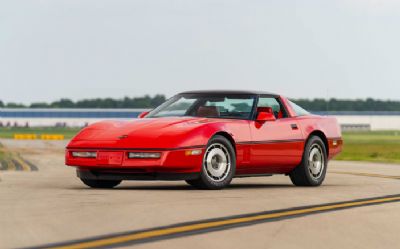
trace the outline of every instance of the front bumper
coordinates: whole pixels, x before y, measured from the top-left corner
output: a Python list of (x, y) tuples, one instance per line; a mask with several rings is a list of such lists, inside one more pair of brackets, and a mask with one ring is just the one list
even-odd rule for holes
[[(140, 173), (152, 173), (156, 172), (171, 173), (187, 173), (200, 172), (201, 168), (204, 151), (203, 147), (197, 147), (199, 146), (170, 150), (159, 150), (146, 149), (145, 152), (161, 152), (161, 158), (129, 158), (128, 155), (131, 152), (143, 152), (143, 150), (131, 149), (105, 149), (67, 148), (65, 156), (66, 165), (77, 167), (82, 170), (86, 169), (90, 170), (103, 169), (117, 169), (123, 171), (125, 170), (136, 171)], [(88, 158), (74, 157), (72, 152), (96, 152), (97, 156), (94, 158)], [(191, 155), (189, 152), (193, 150), (203, 150), (199, 155)]]
[(163, 180), (167, 181), (172, 180), (170, 181), (177, 180), (191, 180), (199, 178), (199, 173), (180, 173), (158, 172), (140, 172), (127, 170), (115, 169), (81, 169), (77, 168), (77, 176), (82, 179), (101, 180)]

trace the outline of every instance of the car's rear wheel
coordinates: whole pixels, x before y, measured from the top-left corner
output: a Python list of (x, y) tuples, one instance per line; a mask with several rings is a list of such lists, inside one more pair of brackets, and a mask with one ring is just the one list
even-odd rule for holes
[(203, 159), (202, 169), (200, 173), (200, 178), (193, 180), (187, 180), (186, 182), (194, 187), (201, 189), (221, 189), (229, 185), (235, 173), (236, 167), (236, 157), (235, 152), (233, 146), (228, 139), (219, 135), (215, 135), (209, 142), (205, 151)]
[(123, 181), (119, 180), (104, 180), (88, 179), (80, 178), (83, 183), (88, 186), (92, 188), (112, 188), (118, 185)]
[(299, 186), (317, 186), (321, 185), (325, 178), (327, 167), (327, 153), (325, 145), (321, 138), (317, 136), (312, 136), (307, 142), (304, 152), (301, 164), (294, 169), (289, 175), (291, 180), (294, 185)]

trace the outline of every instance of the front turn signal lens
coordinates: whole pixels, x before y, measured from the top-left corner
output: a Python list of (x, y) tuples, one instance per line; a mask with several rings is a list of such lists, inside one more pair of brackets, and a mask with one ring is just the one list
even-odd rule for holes
[(189, 150), (185, 151), (185, 155), (187, 156), (196, 155), (201, 155), (202, 151), (201, 149), (197, 149), (195, 150)]

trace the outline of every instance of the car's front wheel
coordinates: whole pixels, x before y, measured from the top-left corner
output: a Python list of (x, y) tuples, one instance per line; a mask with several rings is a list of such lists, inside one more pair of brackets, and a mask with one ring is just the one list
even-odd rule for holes
[(202, 169), (200, 173), (200, 178), (193, 180), (187, 180), (187, 183), (197, 188), (202, 189), (213, 189), (211, 190), (221, 189), (229, 185), (235, 173), (236, 167), (236, 159), (235, 152), (233, 146), (229, 140), (222, 136), (216, 134), (209, 142), (205, 151), (203, 159)]
[(321, 185), (325, 178), (327, 167), (327, 153), (325, 145), (321, 138), (317, 136), (312, 136), (306, 143), (304, 152), (301, 164), (294, 169), (289, 175), (291, 180), (294, 185), (299, 186), (317, 186)]
[(92, 188), (112, 188), (120, 184), (121, 182), (121, 180), (104, 180), (88, 179), (80, 178), (83, 183), (88, 186)]

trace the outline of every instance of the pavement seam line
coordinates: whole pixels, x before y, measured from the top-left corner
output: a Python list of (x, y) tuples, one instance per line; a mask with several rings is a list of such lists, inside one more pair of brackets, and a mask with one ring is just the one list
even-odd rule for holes
[(243, 217), (223, 218), (225, 217), (219, 218), (213, 221), (196, 221), (191, 224), (176, 225), (174, 226), (162, 228), (156, 228), (145, 231), (138, 232), (133, 231), (123, 235), (117, 235), (108, 238), (100, 237), (96, 239), (87, 239), (87, 241), (64, 243), (58, 245), (39, 247), (38, 248), (76, 249), (87, 248), (95, 248), (116, 246), (125, 243), (132, 243), (143, 240), (155, 239), (165, 237), (188, 233), (200, 233), (205, 230), (220, 229), (227, 229), (236, 226), (243, 225), (241, 226), (249, 225), (253, 222), (264, 222), (273, 221), (278, 219), (291, 218), (325, 212), (364, 206), (381, 204), (400, 201), (400, 195), (396, 195), (394, 196), (380, 197), (368, 199), (355, 200), (339, 203), (326, 204), (307, 207), (300, 207), (282, 211), (270, 211), (269, 213), (261, 214), (248, 214)]
[(359, 176), (374, 177), (380, 178), (395, 179), (400, 179), (400, 176), (385, 175), (372, 173), (355, 172), (339, 171), (330, 171), (329, 173), (339, 174), (343, 174)]
[(6, 149), (0, 142), (0, 151), (6, 154), (4, 160), (3, 158), (0, 162), (0, 171), (24, 171), (28, 172), (31, 171), (38, 171), (38, 167), (32, 163), (22, 157), (20, 153), (10, 150)]
[(11, 158), (6, 158), (7, 166), (8, 164), (7, 170), (10, 171), (17, 171), (17, 167), (16, 166), (12, 160)]
[(22, 166), (22, 170), (25, 171), (31, 171), (31, 167), (23, 160), (22, 159), (19, 154), (16, 154), (14, 157), (15, 160)]

